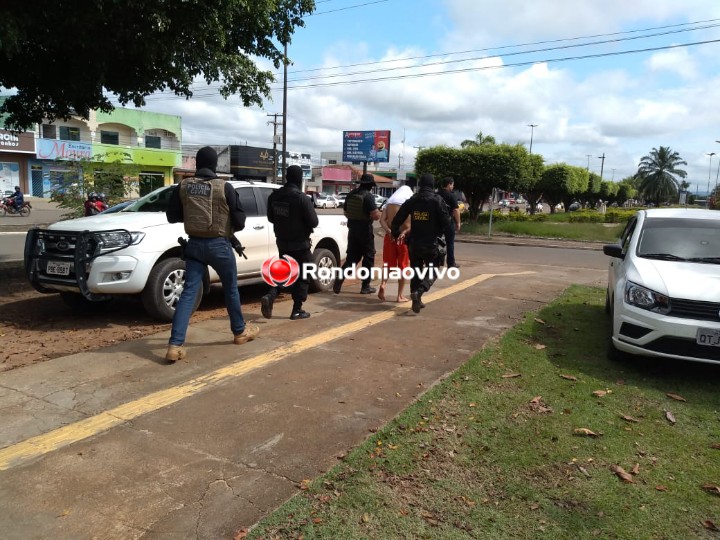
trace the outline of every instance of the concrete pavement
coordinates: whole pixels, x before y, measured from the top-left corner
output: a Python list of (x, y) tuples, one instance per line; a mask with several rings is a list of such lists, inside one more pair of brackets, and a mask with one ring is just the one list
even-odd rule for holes
[(520, 320), (524, 313), (550, 301), (570, 283), (599, 284), (604, 279), (605, 269), (552, 266), (482, 263), (479, 256), (461, 260), (461, 281), (438, 281), (425, 300), (427, 307), (417, 316), (407, 306), (380, 302), (374, 297), (358, 295), (359, 284), (345, 283), (342, 295), (312, 294), (306, 306), (313, 316), (305, 321), (289, 321), (290, 302), (277, 302), (273, 320), (261, 319), (257, 308), (244, 310), (262, 329), (257, 341), (234, 347), (224, 318), (190, 325), (187, 360), (168, 367), (163, 360), (168, 332), (3, 373), (0, 388), (0, 500), (0, 528), (7, 539), (60, 538), (229, 538), (240, 528), (250, 526), (297, 492), (299, 483), (327, 471), (341, 457), (418, 398), (432, 385), (466, 361), (473, 353)]

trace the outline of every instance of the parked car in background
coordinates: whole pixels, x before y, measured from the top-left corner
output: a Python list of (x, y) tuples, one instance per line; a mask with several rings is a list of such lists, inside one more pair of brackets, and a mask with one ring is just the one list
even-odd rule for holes
[(339, 205), (339, 207), (342, 207), (344, 204), (347, 196), (347, 192), (343, 193), (340, 193), (335, 195), (336, 199), (337, 198)]
[(671, 210), (663, 208), (640, 211), (629, 220), (617, 244), (605, 245), (602, 251), (610, 257), (606, 298), (606, 310), (613, 322), (608, 352), (610, 358), (621, 358), (628, 353), (643, 356), (712, 363), (720, 363), (720, 297), (718, 285), (720, 274), (720, 211), (676, 208)]
[(378, 209), (382, 209), (387, 200), (387, 198), (380, 195), (375, 194), (375, 202)]
[(337, 208), (339, 205), (339, 201), (333, 194), (319, 193), (315, 201), (315, 206), (318, 208)]

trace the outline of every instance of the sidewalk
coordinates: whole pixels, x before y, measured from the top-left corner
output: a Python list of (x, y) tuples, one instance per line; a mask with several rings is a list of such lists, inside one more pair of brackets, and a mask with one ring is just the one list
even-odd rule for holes
[(514, 264), (476, 262), (481, 256), (463, 260), (461, 282), (438, 282), (424, 299), (427, 306), (418, 316), (402, 305), (358, 294), (359, 285), (348, 283), (341, 294), (312, 294), (305, 307), (313, 316), (303, 322), (289, 321), (290, 301), (277, 302), (272, 321), (260, 318), (258, 305), (244, 309), (246, 318), (262, 326), (259, 339), (241, 346), (232, 346), (225, 318), (190, 325), (187, 360), (166, 366), (163, 359), (169, 331), (3, 373), (0, 401), (0, 493), (0, 529), (6, 539), (44, 538), (67, 539), (189, 538), (200, 539), (232, 538), (235, 531), (252, 525), (297, 492), (304, 480), (317, 477), (466, 360), (476, 351), (514, 325), (527, 311), (539, 308), (572, 283), (592, 284), (603, 278), (604, 270), (547, 265), (537, 274), (532, 263)]

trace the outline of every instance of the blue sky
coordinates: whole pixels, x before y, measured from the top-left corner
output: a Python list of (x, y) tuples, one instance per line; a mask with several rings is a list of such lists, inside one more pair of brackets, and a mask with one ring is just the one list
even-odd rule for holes
[[(684, 158), (692, 191), (705, 192), (709, 177), (712, 188), (720, 170), (720, 131), (720, 42), (683, 46), (694, 42), (720, 40), (720, 3), (715, 0), (541, 0), (317, 0), (316, 13), (306, 18), (306, 27), (297, 30), (288, 51), (293, 63), (288, 75), (288, 149), (314, 153), (341, 150), (343, 130), (392, 130), (390, 166), (412, 169), (417, 146), (456, 145), (481, 131), (501, 142), (528, 144), (533, 133), (533, 152), (544, 155), (546, 162), (588, 166), (599, 175), (604, 153), (603, 178), (619, 180), (634, 173), (642, 156), (659, 146), (669, 146)], [(199, 97), (186, 101), (155, 95), (145, 109), (182, 115), (185, 143), (271, 145), (273, 133), (266, 114), (282, 112), (282, 77), (278, 78), (272, 100), (262, 108), (244, 109), (237, 98), (224, 101), (220, 96)], [(555, 62), (548, 60), (588, 55), (601, 57)], [(384, 77), (420, 74), (426, 75), (379, 82)], [(361, 78), (371, 81), (354, 84), (329, 84)], [(618, 52), (655, 48), (646, 52), (608, 56)], [(580, 47), (591, 40), (608, 42)], [(561, 50), (530, 51), (561, 46)], [(718, 152), (711, 162), (708, 152)], [(318, 78), (333, 73), (335, 78)]]

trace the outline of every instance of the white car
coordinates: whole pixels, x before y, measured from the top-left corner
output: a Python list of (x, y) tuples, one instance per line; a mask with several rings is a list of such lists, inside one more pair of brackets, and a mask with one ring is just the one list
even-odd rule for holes
[(720, 212), (709, 210), (670, 208), (643, 210), (630, 219), (617, 244), (603, 246), (604, 253), (612, 258), (609, 265), (606, 309), (612, 320), (612, 332), (608, 353), (611, 358), (621, 358), (627, 353), (645, 356), (720, 364)]
[[(174, 185), (159, 188), (119, 212), (57, 222), (44, 229), (34, 228), (27, 233), (25, 249), (25, 272), (35, 290), (46, 293), (60, 293), (64, 301), (74, 307), (104, 303), (119, 295), (135, 295), (140, 297), (147, 312), (160, 320), (171, 321), (183, 287), (185, 263), (182, 259), (178, 238), (186, 238), (183, 223), (168, 223), (165, 213)], [(259, 182), (232, 181), (246, 215), (245, 229), (235, 234), (244, 248), (244, 257), (236, 256), (239, 285), (263, 282), (261, 271), (265, 261), (278, 254), (273, 227), (266, 217), (268, 196), (278, 185)], [(328, 268), (338, 265), (347, 249), (347, 220), (342, 215), (322, 215), (311, 236), (314, 261), (318, 267)], [(313, 290), (331, 290), (334, 280), (320, 276), (310, 282)], [(219, 283), (219, 277), (210, 267), (204, 281), (203, 293), (208, 292), (211, 283)]]
[(319, 193), (315, 202), (315, 206), (319, 208), (337, 208), (340, 204), (338, 199), (333, 195), (331, 194)]

